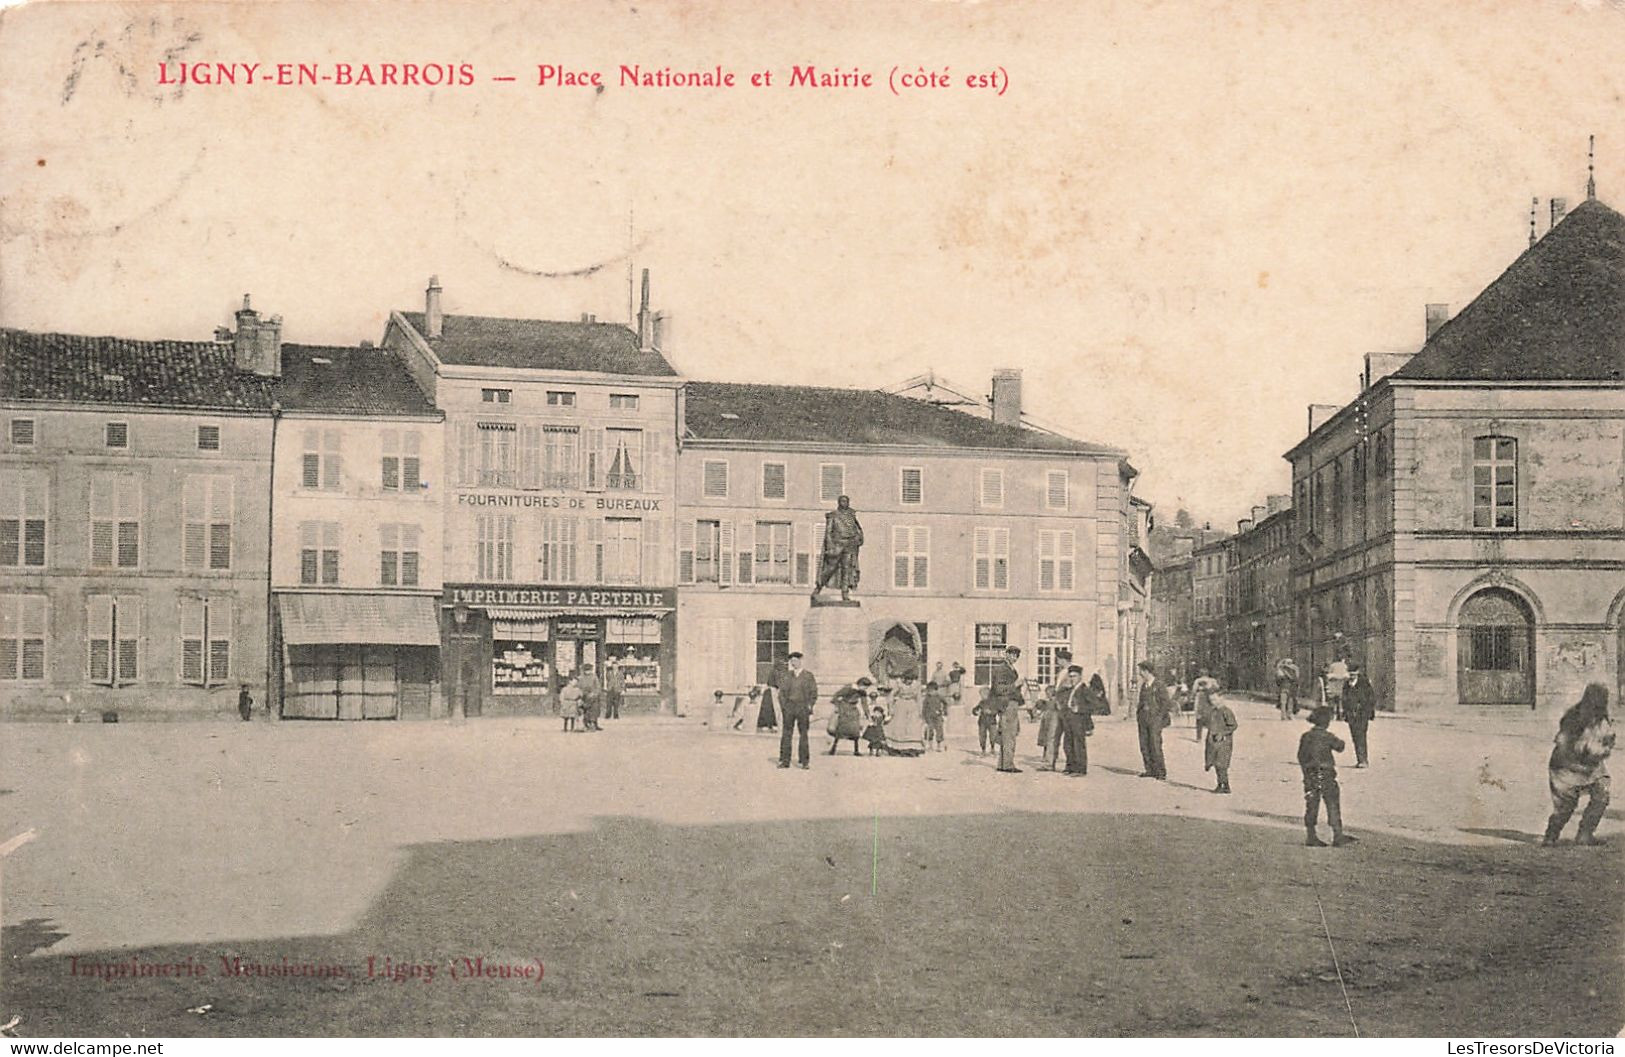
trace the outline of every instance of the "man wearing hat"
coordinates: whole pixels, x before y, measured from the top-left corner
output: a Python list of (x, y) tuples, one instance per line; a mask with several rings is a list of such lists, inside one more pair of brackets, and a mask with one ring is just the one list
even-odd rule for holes
[(1349, 676), (1343, 690), (1342, 699), (1343, 715), (1349, 727), (1350, 736), (1356, 755), (1356, 768), (1368, 767), (1367, 728), (1376, 715), (1376, 697), (1374, 689), (1359, 664), (1350, 662), (1349, 667)]
[(1138, 665), (1140, 686), (1136, 714), (1144, 771), (1138, 776), (1166, 780), (1167, 774), (1162, 742), (1163, 729), (1169, 725), (1172, 705), (1168, 692), (1156, 677), (1154, 666), (1148, 661), (1141, 661)]
[(1019, 730), (1019, 712), (1022, 702), (1022, 679), (1015, 666), (1021, 652), (1016, 646), (1006, 648), (1004, 657), (991, 673), (988, 706), (996, 713), (1000, 756), (997, 770), (1006, 773), (1019, 773), (1020, 769), (1015, 766), (1014, 754)]
[(809, 726), (810, 716), (817, 699), (817, 684), (814, 675), (802, 668), (803, 658), (802, 652), (791, 652), (787, 659), (787, 671), (779, 675), (778, 696), (782, 714), (779, 768), (789, 768), (793, 731), (799, 731), (798, 763), (802, 769), (809, 769)]

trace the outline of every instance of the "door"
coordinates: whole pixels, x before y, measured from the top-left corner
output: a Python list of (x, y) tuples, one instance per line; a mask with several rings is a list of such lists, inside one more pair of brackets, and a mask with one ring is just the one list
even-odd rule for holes
[(338, 719), (338, 672), (332, 655), (324, 647), (290, 646), (288, 650), (288, 677), (284, 687), (281, 715), (289, 719)]
[(1534, 643), (1534, 621), (1526, 603), (1516, 595), (1502, 588), (1490, 588), (1475, 594), (1463, 605), (1458, 623), (1458, 701), (1465, 705), (1507, 705), (1533, 707), (1535, 702)]

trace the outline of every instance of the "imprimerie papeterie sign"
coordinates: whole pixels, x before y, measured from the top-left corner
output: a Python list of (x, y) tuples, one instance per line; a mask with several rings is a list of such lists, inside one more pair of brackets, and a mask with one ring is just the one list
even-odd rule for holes
[(456, 504), (469, 507), (524, 508), (544, 510), (595, 511), (609, 513), (663, 513), (663, 507), (661, 498), (631, 497), (599, 495), (482, 493), (463, 492), (456, 494)]
[(443, 588), (443, 604), (450, 606), (461, 605), (473, 607), (535, 607), (564, 608), (582, 612), (675, 609), (676, 588), (612, 587), (585, 585), (535, 585), (446, 584)]

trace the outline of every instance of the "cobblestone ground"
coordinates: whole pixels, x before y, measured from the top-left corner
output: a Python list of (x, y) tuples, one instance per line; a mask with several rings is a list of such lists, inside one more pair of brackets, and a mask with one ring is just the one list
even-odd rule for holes
[[(950, 751), (915, 760), (821, 755), (829, 740), (815, 734), (812, 771), (774, 769), (775, 737), (713, 732), (699, 721), (626, 719), (597, 734), (565, 734), (540, 719), (431, 724), (12, 724), (0, 730), (0, 840), (31, 826), (39, 836), (4, 860), (3, 1020), (20, 1015), (19, 1034), (1097, 1034), (1340, 1035), (1616, 1034), (1625, 1022), (1625, 866), (1619, 810), (1603, 824), (1607, 847), (1539, 849), (1550, 731), (1534, 722), (1450, 725), (1384, 717), (1372, 727), (1373, 767), (1342, 772), (1346, 817), (1361, 843), (1346, 849), (1304, 849), (1294, 745), (1304, 726), (1240, 699), (1233, 796), (1215, 796), (1188, 726), (1168, 731), (1169, 783), (1141, 779), (1134, 725), (1115, 716), (1099, 720), (1087, 778), (1037, 772), (1032, 728), (1022, 732), (1021, 775), (996, 774), (963, 715), (950, 719)], [(314, 965), (344, 976), (225, 975), (234, 958), (246, 966)], [(131, 964), (197, 966), (197, 975), (101, 978)]]

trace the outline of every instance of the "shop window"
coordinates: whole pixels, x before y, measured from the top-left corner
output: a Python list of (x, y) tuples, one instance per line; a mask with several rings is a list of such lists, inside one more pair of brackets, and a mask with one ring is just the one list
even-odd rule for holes
[(1473, 528), (1515, 530), (1517, 526), (1517, 441), (1511, 437), (1485, 436), (1475, 438), (1473, 454)]
[(142, 496), (140, 479), (133, 474), (117, 473), (98, 473), (92, 477), (90, 498), (91, 548), (90, 565), (99, 568), (138, 568), (140, 563), (140, 547)]
[(604, 650), (606, 659), (618, 660), (627, 693), (658, 694), (660, 687), (660, 657), (661, 621), (654, 617), (607, 618)]
[(47, 494), (47, 477), (42, 471), (0, 470), (0, 566), (41, 568), (46, 564), (48, 525)]
[(1003, 659), (1007, 643), (1007, 625), (1003, 623), (976, 623), (975, 627), (974, 660), (973, 676), (975, 686), (991, 686), (991, 674)]
[(47, 596), (30, 594), (0, 594), (0, 682), (41, 681), (45, 678), (47, 645), (49, 629)]
[(758, 620), (756, 624), (756, 650), (755, 683), (766, 684), (772, 675), (775, 667), (787, 662), (789, 651), (789, 622), (782, 620)]
[(234, 607), (231, 599), (211, 598), (182, 598), (180, 602), (181, 618), (181, 681), (188, 684), (205, 686), (220, 685), (230, 681)]
[(1036, 677), (1042, 685), (1053, 685), (1061, 680), (1072, 653), (1072, 625), (1067, 623), (1039, 623), (1037, 630), (1036, 661)]

